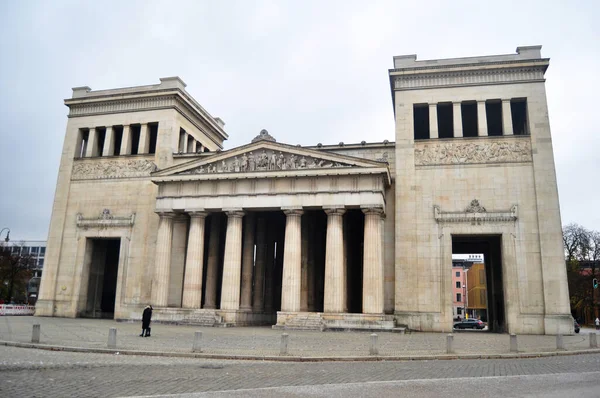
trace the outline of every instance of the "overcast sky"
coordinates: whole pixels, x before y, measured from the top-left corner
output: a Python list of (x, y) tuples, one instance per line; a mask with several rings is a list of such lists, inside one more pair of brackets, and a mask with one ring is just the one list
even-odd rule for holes
[(94, 90), (158, 83), (160, 77), (179, 75), (187, 84), (187, 91), (214, 116), (220, 116), (230, 137), (225, 148), (246, 144), (264, 127), (281, 143), (304, 144), (394, 140), (394, 124), (388, 76), (394, 55), (415, 54), (421, 59), (513, 53), (517, 46), (543, 44), (542, 56), (552, 58), (546, 83), (563, 223), (575, 222), (600, 231), (600, 107), (600, 30), (598, 1), (369, 1), (121, 1), (0, 1), (0, 228), (11, 227), (11, 239), (46, 239), (68, 113), (62, 99), (71, 97), (71, 87), (88, 85)]

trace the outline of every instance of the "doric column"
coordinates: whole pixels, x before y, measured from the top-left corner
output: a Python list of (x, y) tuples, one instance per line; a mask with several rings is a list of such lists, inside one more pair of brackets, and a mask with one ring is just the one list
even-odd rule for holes
[(266, 262), (267, 258), (266, 225), (266, 221), (264, 217), (259, 217), (257, 222), (256, 235), (256, 258), (254, 274), (253, 309), (256, 312), (262, 312), (264, 309), (264, 282)]
[(512, 119), (511, 106), (510, 99), (502, 99), (502, 107), (503, 129), (503, 135), (513, 135), (513, 128)]
[(383, 213), (383, 209), (379, 207), (362, 208), (365, 215), (364, 232), (363, 282), (362, 312), (368, 314), (380, 314), (384, 312), (384, 274), (382, 242), (382, 230), (381, 226)]
[(132, 143), (131, 136), (131, 130), (130, 125), (124, 125), (123, 127), (123, 131), (120, 151), (120, 155), (127, 155), (131, 154)]
[(264, 305), (265, 312), (269, 313), (273, 311), (274, 285), (274, 273), (275, 251), (275, 245), (277, 233), (277, 229), (271, 226), (268, 231), (266, 259), (265, 276), (265, 282)]
[(249, 310), (252, 308), (252, 280), (254, 265), (254, 252), (255, 230), (255, 213), (248, 213), (244, 219), (244, 234), (243, 241), (242, 264), (242, 277), (241, 290), (240, 309)]
[(171, 212), (162, 212), (158, 213), (160, 218), (156, 245), (155, 266), (152, 290), (152, 304), (158, 307), (166, 307), (168, 303), (168, 299), (170, 275), (170, 266), (172, 246), (173, 226), (173, 219), (175, 214)]
[(435, 104), (429, 104), (429, 122), (430, 134), (430, 138), (438, 138), (438, 129), (437, 108), (437, 104), (433, 103)]
[(150, 138), (148, 126), (145, 122), (144, 124), (141, 124), (140, 131), (140, 137), (138, 147), (138, 154), (147, 154), (149, 151), (150, 142)]
[(301, 230), (301, 291), (300, 312), (307, 312), (309, 308), (309, 265), (310, 261), (309, 252), (309, 235), (311, 234), (311, 230), (309, 229), (310, 223), (308, 215), (305, 215), (302, 221)]
[(299, 312), (301, 301), (301, 284), (302, 280), (301, 275), (301, 256), (302, 252), (301, 247), (301, 218), (303, 211), (299, 209), (284, 210), (286, 218), (285, 238), (283, 264), (281, 306), (281, 310), (285, 312)]
[(220, 233), (220, 227), (221, 221), (219, 213), (213, 213), (211, 216), (211, 220), (209, 240), (209, 244), (206, 279), (205, 298), (204, 308), (209, 309), (216, 309), (216, 296), (217, 292), (219, 259)]
[(453, 123), (454, 137), (463, 137), (462, 117), (461, 102), (453, 102)]
[(190, 211), (190, 226), (189, 230), (185, 271), (183, 291), (182, 308), (201, 308), (202, 287), (203, 281), (202, 275), (203, 269), (204, 250), (205, 220), (207, 213), (202, 211)]
[(97, 132), (95, 128), (90, 128), (89, 130), (87, 147), (86, 148), (86, 157), (94, 157), (99, 155), (98, 146), (98, 137)]
[(194, 138), (192, 141), (191, 152), (192, 153), (196, 153), (197, 142)]
[(244, 213), (241, 209), (227, 211), (227, 226), (223, 267), (223, 276), (221, 294), (221, 309), (235, 310), (239, 309), (240, 301), (241, 259), (242, 241), (242, 220)]
[(113, 156), (114, 154), (114, 148), (115, 140), (113, 128), (112, 126), (107, 126), (105, 136), (104, 147), (102, 152), (102, 156)]
[(343, 236), (343, 215), (346, 211), (342, 208), (333, 208), (325, 210), (327, 217), (326, 254), (325, 265), (324, 308), (324, 312), (336, 313), (343, 312), (346, 306), (346, 286), (344, 266), (344, 257), (345, 259)]
[(478, 136), (488, 136), (487, 122), (486, 107), (485, 101), (477, 101), (477, 106), (478, 128)]

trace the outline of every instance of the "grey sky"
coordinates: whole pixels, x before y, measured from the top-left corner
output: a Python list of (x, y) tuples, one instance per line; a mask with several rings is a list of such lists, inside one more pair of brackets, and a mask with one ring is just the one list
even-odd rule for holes
[(483, 1), (236, 1), (5, 1), (0, 4), (0, 228), (10, 226), (12, 239), (46, 239), (67, 117), (63, 99), (71, 96), (71, 87), (86, 85), (98, 89), (158, 83), (159, 77), (178, 75), (188, 84), (187, 90), (212, 114), (224, 119), (229, 136), (226, 149), (247, 143), (264, 127), (281, 142), (301, 144), (394, 140), (394, 123), (387, 70), (392, 67), (392, 56), (415, 53), (421, 59), (512, 53), (518, 45), (543, 44), (542, 55), (551, 58), (546, 85), (553, 137), (563, 224), (575, 222), (600, 231), (600, 189), (598, 185), (600, 133), (597, 123), (600, 61), (600, 2), (508, 1), (490, 3)]

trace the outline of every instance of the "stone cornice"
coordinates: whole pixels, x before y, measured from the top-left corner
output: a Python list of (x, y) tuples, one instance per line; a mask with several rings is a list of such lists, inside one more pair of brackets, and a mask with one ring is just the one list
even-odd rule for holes
[(511, 60), (501, 61), (494, 61), (478, 62), (459, 64), (449, 64), (414, 66), (409, 66), (402, 68), (389, 69), (390, 76), (401, 72), (413, 71), (417, 73), (428, 70), (453, 69), (466, 69), (470, 68), (479, 69), (483, 67), (500, 67), (526, 65), (526, 66), (537, 65), (544, 67), (544, 71), (548, 66), (549, 62), (549, 58), (544, 58), (540, 59)]
[(441, 87), (500, 84), (527, 82), (543, 82), (546, 66), (540, 65), (536, 66), (506, 68), (484, 69), (471, 69), (449, 70), (445, 68), (438, 71), (429, 70), (427, 73), (390, 75), (390, 81), (392, 85), (392, 90), (397, 91)]
[(480, 225), (486, 223), (513, 222), (517, 220), (518, 216), (518, 206), (514, 205), (508, 210), (487, 211), (485, 207), (481, 206), (478, 200), (474, 199), (463, 211), (442, 211), (440, 206), (436, 205), (433, 206), (434, 214), (434, 218), (437, 223), (469, 223), (472, 225)]
[(134, 225), (135, 219), (135, 213), (130, 214), (132, 215), (121, 217), (116, 217), (111, 214), (109, 209), (104, 209), (102, 213), (99, 217), (86, 218), (80, 213), (77, 214), (76, 223), (77, 227), (86, 229), (91, 228), (97, 228), (122, 227), (130, 227)]

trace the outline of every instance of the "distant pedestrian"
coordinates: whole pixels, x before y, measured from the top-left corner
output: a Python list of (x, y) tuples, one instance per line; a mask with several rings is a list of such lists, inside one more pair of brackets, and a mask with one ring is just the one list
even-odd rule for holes
[(151, 305), (147, 305), (149, 306), (146, 306), (143, 312), (142, 319), (142, 334), (140, 334), (140, 337), (150, 337), (151, 335), (151, 331), (150, 324), (152, 315), (152, 311), (153, 309)]
[(595, 320), (595, 324), (596, 330), (600, 330), (600, 319), (597, 317)]

